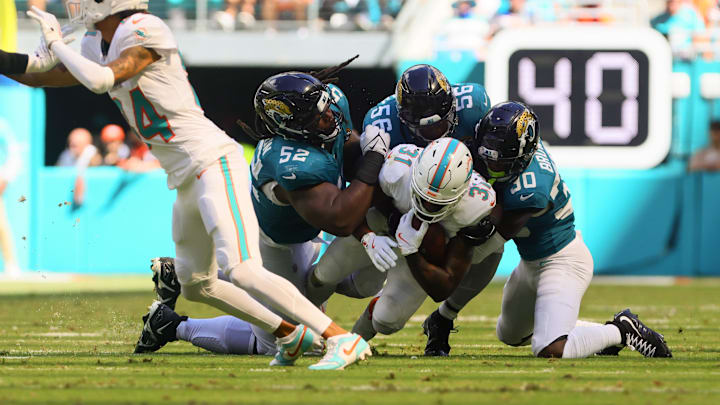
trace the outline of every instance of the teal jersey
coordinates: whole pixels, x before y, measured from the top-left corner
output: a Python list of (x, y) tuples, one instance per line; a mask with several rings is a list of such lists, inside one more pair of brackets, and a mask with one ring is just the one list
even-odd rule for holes
[(271, 193), (272, 187), (267, 187), (268, 183), (280, 185), (286, 190), (291, 191), (327, 182), (344, 189), (345, 181), (342, 174), (343, 160), (343, 149), (346, 137), (351, 127), (347, 100), (344, 94), (336, 87), (331, 85), (334, 98), (339, 97), (343, 103), (336, 103), (345, 119), (342, 125), (340, 134), (328, 150), (302, 142), (276, 137), (260, 141), (257, 145), (251, 165), (252, 201), (259, 225), (263, 232), (277, 243), (285, 244), (300, 243), (312, 240), (319, 234), (320, 230), (304, 220), (291, 205), (286, 205), (268, 197), (265, 190)]
[(558, 252), (575, 238), (574, 221), (574, 216), (569, 189), (562, 179), (554, 164), (541, 141), (528, 168), (512, 183), (503, 190), (503, 207), (505, 211), (528, 209), (544, 209), (552, 202), (551, 208), (546, 211), (540, 211), (537, 215), (530, 218), (525, 226), (514, 239), (522, 260), (534, 260), (546, 257)]
[[(462, 83), (451, 86), (457, 102), (456, 108), (458, 123), (451, 136), (461, 140), (474, 135), (474, 129), (476, 125), (485, 115), (491, 107), (489, 98), (484, 87), (476, 83)], [(390, 149), (400, 144), (415, 144), (419, 146), (425, 146), (424, 142), (414, 137), (411, 131), (399, 119), (397, 113), (397, 101), (395, 95), (391, 95), (369, 110), (365, 116), (363, 123), (363, 128), (369, 125), (376, 126), (391, 134)]]

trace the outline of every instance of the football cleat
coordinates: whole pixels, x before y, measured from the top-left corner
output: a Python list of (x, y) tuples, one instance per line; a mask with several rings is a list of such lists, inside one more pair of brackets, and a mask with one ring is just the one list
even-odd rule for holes
[(327, 351), (324, 357), (316, 364), (309, 366), (310, 370), (342, 370), (349, 365), (373, 355), (372, 354), (369, 344), (360, 336), (354, 333), (345, 333), (347, 334), (337, 335), (327, 339)]
[(633, 350), (637, 351), (645, 357), (672, 357), (671, 352), (666, 343), (663, 336), (649, 328), (640, 321), (637, 315), (632, 313), (629, 308), (615, 314), (613, 321), (608, 322), (616, 326), (620, 330), (622, 343)]
[(295, 361), (303, 355), (306, 351), (321, 349), (323, 344), (319, 336), (310, 329), (304, 325), (298, 325), (293, 333), (294, 337), (290, 342), (282, 344), (278, 342), (278, 351), (273, 359), (270, 363), (271, 366), (290, 366), (294, 365)]
[(620, 345), (614, 345), (605, 348), (596, 354), (596, 355), (603, 356), (618, 356), (620, 351), (626, 346)]
[(153, 273), (152, 279), (154, 283), (157, 296), (159, 301), (168, 306), (169, 308), (174, 310), (177, 299), (181, 292), (181, 288), (175, 272), (174, 262), (174, 258), (168, 257), (156, 257), (151, 260), (151, 269)]
[(422, 325), (424, 334), (428, 337), (424, 356), (448, 356), (451, 349), (449, 342), (449, 334), (454, 331), (458, 332), (453, 326), (453, 321), (446, 318), (441, 315), (437, 309), (433, 313), (426, 318)]
[(180, 323), (188, 319), (187, 316), (181, 316), (176, 313), (168, 306), (158, 301), (154, 301), (147, 314), (143, 316), (144, 328), (135, 348), (134, 353), (145, 353), (157, 351), (167, 343), (177, 340), (176, 333), (177, 328)]

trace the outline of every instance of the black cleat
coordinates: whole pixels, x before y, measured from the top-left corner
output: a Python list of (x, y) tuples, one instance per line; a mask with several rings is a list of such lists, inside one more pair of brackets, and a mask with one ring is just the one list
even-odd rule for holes
[(158, 257), (151, 259), (151, 269), (153, 273), (152, 279), (155, 285), (155, 290), (157, 294), (158, 300), (169, 307), (174, 310), (177, 299), (182, 291), (176, 275), (174, 267), (174, 258), (168, 257)]
[(617, 326), (620, 331), (623, 345), (637, 351), (646, 357), (672, 357), (671, 352), (666, 343), (663, 336), (644, 325), (639, 319), (637, 315), (632, 313), (629, 308), (615, 314), (613, 321), (609, 322)]
[(614, 345), (606, 348), (605, 348), (596, 354), (596, 355), (603, 356), (618, 356), (620, 351), (626, 346), (622, 345)]
[(428, 337), (424, 355), (427, 356), (440, 356), (444, 357), (448, 356), (451, 349), (449, 342), (449, 334), (454, 331), (458, 331), (453, 326), (453, 321), (446, 318), (441, 315), (437, 309), (433, 313), (426, 318), (422, 325), (424, 334)]
[(176, 313), (168, 306), (156, 300), (150, 307), (148, 313), (143, 316), (144, 328), (135, 348), (134, 353), (145, 353), (157, 351), (167, 343), (177, 340), (176, 333), (177, 328), (180, 323), (188, 319), (186, 316), (181, 316)]

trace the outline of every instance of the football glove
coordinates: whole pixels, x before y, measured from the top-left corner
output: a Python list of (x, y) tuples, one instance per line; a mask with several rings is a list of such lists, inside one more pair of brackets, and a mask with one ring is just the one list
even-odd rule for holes
[(390, 140), (390, 135), (385, 131), (373, 125), (367, 125), (360, 138), (360, 144), (363, 156), (370, 151), (374, 151), (379, 153), (384, 156), (386, 156), (389, 150)]
[(392, 249), (393, 247), (397, 247), (397, 243), (389, 237), (376, 235), (374, 232), (369, 232), (362, 236), (361, 242), (372, 262), (379, 271), (384, 272), (390, 268), (396, 266), (396, 261), (398, 257)]
[(420, 246), (429, 226), (427, 222), (421, 221), (420, 229), (415, 229), (412, 225), (412, 220), (414, 216), (414, 210), (410, 210), (400, 218), (396, 233), (396, 239), (402, 255), (405, 256), (416, 253)]
[(44, 39), (47, 46), (49, 49), (53, 42), (63, 39), (62, 38), (62, 30), (55, 16), (40, 9), (32, 5), (31, 10), (27, 10), (27, 15), (31, 18), (37, 21), (41, 28)]
[[(50, 51), (46, 43), (44, 36), (41, 36), (39, 45), (33, 53), (28, 54), (28, 65), (25, 73), (32, 73), (45, 72), (50, 70), (56, 66), (58, 62), (58, 60), (52, 51)], [(70, 25), (66, 25), (61, 28), (63, 37), (62, 39), (65, 44), (69, 44), (76, 39), (73, 37), (65, 37), (74, 31), (74, 27)]]

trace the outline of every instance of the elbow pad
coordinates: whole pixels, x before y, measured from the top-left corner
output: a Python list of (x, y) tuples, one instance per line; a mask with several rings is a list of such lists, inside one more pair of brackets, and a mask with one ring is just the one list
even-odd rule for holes
[(380, 153), (373, 151), (369, 151), (364, 155), (362, 163), (357, 172), (355, 178), (369, 185), (374, 185), (377, 183), (379, 174), (385, 160), (385, 156)]
[(475, 225), (463, 228), (457, 233), (466, 238), (467, 242), (472, 246), (477, 246), (481, 245), (487, 241), (496, 233), (496, 229), (494, 225), (487, 216)]

